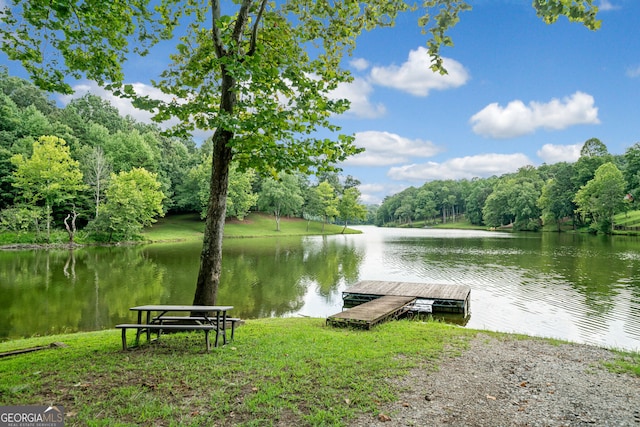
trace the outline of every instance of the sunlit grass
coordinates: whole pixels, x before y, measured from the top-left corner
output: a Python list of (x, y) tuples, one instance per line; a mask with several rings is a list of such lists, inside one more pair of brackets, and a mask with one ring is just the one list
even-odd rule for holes
[[(111, 330), (25, 339), (0, 343), (0, 352), (61, 342), (69, 346), (2, 358), (0, 365), (0, 405), (48, 404), (63, 405), (66, 415), (65, 426), (153, 425), (197, 426), (208, 425), (263, 426), (275, 425), (334, 426), (348, 425), (349, 421), (362, 414), (376, 415), (384, 404), (397, 400), (401, 391), (389, 380), (408, 374), (411, 368), (437, 370), (441, 358), (460, 354), (478, 332), (438, 322), (398, 321), (382, 324), (369, 331), (327, 327), (323, 319), (291, 318), (250, 320), (238, 329), (234, 343), (205, 352), (203, 335), (197, 332), (163, 335), (162, 340), (125, 352), (121, 350), (120, 331)], [(619, 359), (607, 366), (614, 371), (640, 375), (640, 357), (637, 353), (619, 352)], [(497, 337), (508, 335), (491, 333)]]
[(127, 352), (121, 352), (120, 332), (114, 330), (20, 340), (0, 344), (0, 351), (63, 341), (69, 347), (45, 350), (6, 358), (0, 364), (0, 397), (2, 405), (47, 403), (63, 405), (68, 415), (66, 425), (281, 425), (343, 425), (360, 413), (375, 414), (379, 405), (396, 399), (398, 391), (387, 379), (406, 374), (410, 368), (418, 366), (435, 369), (438, 358), (451, 351), (456, 352), (465, 347), (472, 331), (444, 324), (403, 321), (384, 324), (371, 331), (359, 331), (326, 327), (323, 319), (253, 319), (238, 329), (235, 342), (205, 353), (202, 333), (182, 333), (163, 336), (162, 340)]
[[(280, 231), (277, 231), (275, 217), (268, 215), (252, 213), (242, 221), (234, 220), (228, 220), (225, 226), (224, 234), (226, 238), (253, 237), (261, 237), (319, 235), (325, 234), (330, 235), (342, 233), (344, 227), (333, 224), (325, 224), (324, 229), (321, 222), (313, 221), (309, 222), (298, 218), (281, 218), (280, 223)], [(169, 216), (161, 219), (151, 227), (144, 230), (144, 238), (153, 242), (172, 241), (201, 241), (204, 229), (204, 220), (201, 220), (197, 214), (182, 214)], [(360, 232), (347, 228), (345, 234), (359, 233)]]
[(640, 227), (640, 210), (634, 210), (636, 211), (631, 211), (624, 213), (617, 214), (614, 218), (614, 224), (623, 226), (632, 227)]
[(623, 351), (617, 353), (620, 355), (617, 359), (612, 362), (607, 362), (605, 365), (611, 370), (615, 372), (624, 372), (632, 374), (640, 377), (640, 353), (635, 353)]
[(479, 226), (471, 224), (469, 221), (465, 220), (449, 222), (443, 223), (439, 221), (435, 222), (431, 221), (423, 221), (414, 221), (409, 224), (404, 224), (397, 226), (400, 228), (430, 228), (453, 229), (463, 229), (482, 230), (486, 230), (489, 228), (485, 226)]

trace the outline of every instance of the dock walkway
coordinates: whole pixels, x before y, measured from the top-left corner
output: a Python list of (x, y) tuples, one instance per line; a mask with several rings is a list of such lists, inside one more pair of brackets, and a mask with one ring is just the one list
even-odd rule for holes
[(389, 295), (378, 298), (341, 312), (331, 316), (327, 320), (327, 324), (335, 326), (339, 325), (364, 327), (368, 329), (377, 324), (390, 318), (399, 316), (408, 310), (407, 305), (415, 301), (415, 297), (399, 296), (393, 296)]
[(427, 303), (432, 312), (460, 313), (465, 317), (469, 315), (470, 297), (470, 287), (465, 285), (432, 284), (384, 281), (360, 281), (343, 292), (343, 312), (327, 317), (327, 324), (352, 326), (369, 328), (376, 324), (389, 319), (398, 317), (418, 305)]

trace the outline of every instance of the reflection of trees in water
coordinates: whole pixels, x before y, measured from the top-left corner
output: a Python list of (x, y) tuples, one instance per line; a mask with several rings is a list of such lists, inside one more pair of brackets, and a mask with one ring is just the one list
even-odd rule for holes
[[(28, 250), (1, 254), (2, 264), (0, 271), (1, 301), (2, 307), (1, 332), (2, 336), (31, 336), (41, 334), (76, 330), (80, 322), (82, 301), (76, 297), (77, 289), (71, 284), (65, 283), (64, 266), (68, 258), (68, 250)], [(56, 325), (69, 325), (61, 329)]]
[(12, 252), (9, 257), (3, 257), (0, 272), (1, 303), (3, 308), (0, 312), (0, 336), (25, 336), (112, 327), (115, 319), (130, 320), (129, 308), (134, 304), (156, 302), (164, 290), (162, 270), (154, 263), (144, 258), (139, 248), (86, 248), (74, 250), (41, 250)]
[(638, 243), (635, 238), (604, 236), (593, 236), (562, 234), (555, 234), (542, 236), (542, 251), (541, 270), (551, 277), (556, 277), (572, 289), (573, 293), (564, 301), (557, 302), (576, 317), (575, 324), (580, 331), (581, 337), (588, 341), (614, 333), (616, 323), (623, 323), (624, 332), (640, 338), (640, 330), (637, 319), (640, 314), (640, 298), (634, 290), (640, 290), (640, 258), (628, 257), (626, 253), (637, 253)]
[[(2, 308), (0, 312), (0, 336), (21, 336), (109, 328), (118, 323), (134, 320), (129, 308), (135, 305), (158, 303), (172, 303), (189, 304), (193, 297), (199, 245), (163, 245), (155, 247), (98, 247), (67, 250), (0, 252), (0, 284)], [(342, 282), (352, 283), (357, 280), (363, 256), (346, 239), (326, 238), (303, 239), (297, 238), (239, 240), (226, 245), (223, 260), (223, 271), (219, 297), (220, 304), (234, 304), (234, 316), (253, 318), (285, 315), (301, 310), (309, 286), (316, 286), (315, 291), (326, 298), (336, 291)]]
[[(430, 277), (464, 281), (500, 295), (528, 310), (542, 310), (548, 306), (552, 312), (570, 313), (571, 328), (579, 330), (583, 337), (619, 334), (640, 338), (640, 242), (637, 238), (580, 236), (566, 233), (518, 234), (511, 238), (407, 238), (386, 240), (383, 246), (364, 245), (365, 238), (355, 239), (343, 236), (267, 239), (231, 239), (225, 242), (219, 304), (235, 305), (233, 315), (245, 318), (287, 315), (301, 310), (307, 293), (314, 292), (328, 300), (342, 287), (358, 281), (366, 251), (384, 251), (386, 261), (403, 262), (394, 266), (400, 271), (413, 271), (416, 277)], [(129, 247), (80, 248), (73, 251), (59, 250), (0, 251), (0, 337), (28, 336), (58, 332), (110, 328), (117, 323), (131, 321), (135, 318), (129, 310), (132, 305), (155, 303), (192, 303), (201, 245), (180, 243)]]
[(75, 272), (75, 254), (73, 249), (69, 249), (68, 253), (68, 257), (66, 262), (63, 268), (63, 272), (65, 276), (65, 277), (73, 279), (74, 282), (76, 277)]
[(320, 294), (327, 297), (337, 289), (342, 280), (354, 281), (357, 277), (362, 257), (353, 247), (341, 242), (324, 238), (318, 243), (297, 239), (280, 239), (267, 249), (261, 242), (250, 242), (246, 245), (232, 244), (225, 247), (222, 278), (218, 301), (234, 305), (234, 315), (251, 318), (274, 316), (280, 316), (298, 311), (302, 308), (309, 281), (316, 283)]
[(305, 293), (305, 287), (301, 285), (299, 280), (304, 270), (302, 262), (302, 250), (298, 238), (297, 243), (287, 241), (282, 244), (278, 244), (269, 251), (264, 252), (263, 247), (254, 247), (250, 244), (238, 251), (227, 251), (223, 257), (223, 270), (221, 284), (218, 298), (221, 303), (231, 301), (234, 306), (234, 315), (252, 318), (275, 316), (281, 316), (299, 309), (302, 304), (302, 298)]
[[(88, 272), (94, 273), (87, 279), (87, 283), (93, 284), (93, 289), (101, 289), (96, 303), (100, 308), (101, 319), (95, 321), (112, 327), (111, 323), (115, 324), (121, 321), (131, 321), (133, 317), (129, 308), (136, 305), (161, 303), (166, 290), (164, 283), (164, 268), (146, 256), (143, 248), (134, 246), (125, 248), (106, 248), (108, 252), (92, 252), (83, 260)], [(87, 304), (85, 315), (89, 318), (97, 311)]]
[(619, 282), (635, 277), (631, 270), (637, 270), (640, 263), (627, 260), (620, 256), (621, 246), (625, 246), (625, 241), (616, 242), (608, 236), (555, 235), (545, 235), (542, 236), (541, 256), (538, 262), (540, 271), (567, 283), (580, 296), (580, 300), (588, 307), (592, 315), (600, 316), (611, 312), (616, 307), (616, 298), (620, 293)]
[(341, 242), (335, 239), (330, 239), (325, 237), (319, 250), (315, 251), (309, 251), (305, 261), (307, 265), (306, 278), (317, 283), (317, 290), (320, 296), (329, 297), (337, 291), (341, 281), (349, 283), (354, 283), (359, 278), (359, 269), (364, 255), (357, 249), (353, 243)]
[[(444, 238), (440, 237), (401, 239), (386, 242), (386, 248), (403, 269), (412, 269), (427, 277), (441, 278), (448, 281), (463, 279), (500, 297), (506, 296), (513, 309), (541, 313), (547, 320), (556, 313), (572, 325), (586, 342), (594, 342), (594, 337), (613, 336), (623, 323), (623, 329), (638, 329), (637, 315), (640, 308), (638, 298), (632, 295), (640, 288), (640, 256), (634, 257), (625, 254), (638, 253), (638, 239), (621, 236), (596, 236), (580, 234), (551, 232), (513, 234), (511, 238)], [(636, 331), (633, 336), (640, 336), (640, 331)]]

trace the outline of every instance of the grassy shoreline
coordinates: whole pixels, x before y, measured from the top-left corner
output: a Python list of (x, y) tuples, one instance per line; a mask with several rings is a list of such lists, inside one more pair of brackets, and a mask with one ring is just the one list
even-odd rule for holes
[[(441, 358), (460, 354), (478, 331), (436, 322), (402, 321), (385, 323), (370, 331), (334, 328), (325, 325), (324, 319), (302, 318), (271, 318), (248, 321), (239, 328), (234, 343), (205, 352), (202, 333), (168, 334), (158, 342), (125, 352), (121, 350), (120, 331), (112, 330), (23, 339), (0, 343), (0, 352), (35, 346), (45, 346), (57, 341), (65, 343), (67, 347), (49, 349), (0, 359), (0, 405), (61, 405), (65, 407), (66, 425), (114, 426), (143, 425), (228, 425), (251, 426), (280, 425), (343, 426), (362, 413), (376, 415), (380, 405), (397, 400), (399, 391), (387, 379), (405, 375), (414, 367), (437, 371)], [(620, 363), (611, 368), (640, 375), (640, 355), (620, 352)], [(496, 336), (534, 339), (507, 334), (490, 333)]]
[[(360, 234), (360, 231), (333, 224), (323, 224), (317, 221), (308, 221), (298, 218), (280, 218), (280, 231), (276, 230), (275, 216), (259, 213), (251, 213), (242, 221), (228, 218), (224, 230), (224, 238), (280, 237), (347, 234)], [(104, 245), (117, 245), (178, 242), (202, 242), (205, 223), (197, 214), (177, 214), (161, 218), (153, 225), (144, 229), (138, 240), (127, 242), (102, 243), (83, 240), (82, 233), (78, 233), (75, 243), (70, 246), (76, 247)], [(69, 247), (68, 234), (56, 229), (51, 236), (51, 243), (38, 242), (36, 236), (32, 233), (0, 233), (0, 249), (17, 249)]]
[[(228, 218), (224, 228), (224, 238), (233, 238), (274, 237), (320, 235), (329, 235), (342, 234), (344, 226), (332, 224), (323, 224), (317, 221), (308, 221), (298, 218), (280, 218), (280, 231), (276, 230), (275, 216), (258, 213), (251, 213), (242, 221)], [(145, 229), (143, 233), (143, 240), (151, 242), (180, 241), (201, 241), (204, 229), (204, 221), (196, 214), (181, 214), (159, 219), (159, 221), (151, 227)], [(346, 228), (343, 234), (359, 234), (357, 230)]]

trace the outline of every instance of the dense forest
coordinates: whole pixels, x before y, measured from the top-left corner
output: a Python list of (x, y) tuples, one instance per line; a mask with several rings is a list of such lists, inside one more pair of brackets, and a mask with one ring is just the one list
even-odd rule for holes
[[(30, 235), (37, 241), (49, 241), (60, 238), (56, 230), (73, 241), (79, 229), (83, 239), (95, 241), (116, 241), (134, 239), (143, 228), (167, 213), (198, 212), (204, 217), (209, 194), (212, 148), (210, 139), (198, 145), (193, 139), (167, 135), (156, 125), (137, 122), (130, 117), (122, 117), (116, 108), (100, 97), (89, 94), (71, 100), (63, 109), (51, 100), (50, 94), (42, 91), (26, 80), (9, 75), (6, 69), (0, 68), (0, 232)], [(311, 178), (301, 175), (258, 176), (254, 171), (231, 167), (227, 216), (243, 219), (250, 210), (259, 210), (275, 215), (277, 224), (281, 216), (296, 216), (324, 221), (339, 221), (346, 225), (353, 221), (361, 221), (372, 215), (359, 201), (358, 181), (350, 177), (343, 178), (334, 173)]]
[[(44, 92), (25, 80), (9, 75), (5, 68), (0, 69), (0, 231), (33, 236), (36, 241), (51, 241), (52, 230), (65, 230), (71, 241), (80, 229), (84, 239), (98, 241), (131, 240), (146, 226), (167, 213), (198, 212), (204, 217), (208, 198), (212, 148), (210, 139), (199, 145), (193, 139), (167, 135), (156, 125), (137, 122), (130, 117), (122, 117), (116, 108), (100, 97), (90, 94), (74, 99), (61, 108)], [(544, 226), (567, 227), (587, 227), (594, 232), (612, 233), (614, 215), (631, 208), (640, 191), (640, 142), (633, 145), (622, 155), (611, 155), (602, 141), (592, 138), (585, 142), (577, 162), (524, 167), (512, 174), (467, 180), (441, 180), (427, 182), (419, 188), (411, 187), (385, 199), (380, 206), (363, 206), (359, 201), (358, 181), (350, 176), (343, 178), (334, 173), (311, 178), (301, 175), (258, 176), (254, 171), (231, 167), (227, 215), (242, 220), (252, 209), (274, 214), (277, 225), (281, 216), (296, 216), (328, 222), (369, 222), (378, 225), (433, 224), (465, 220), (474, 225), (536, 231)]]
[(418, 188), (412, 187), (385, 199), (377, 211), (376, 225), (448, 222), (459, 220), (462, 216), (472, 224), (495, 228), (508, 227), (513, 229), (534, 231), (546, 226), (553, 226), (560, 230), (568, 226), (572, 228), (587, 228), (593, 232), (611, 233), (614, 228), (613, 219), (616, 214), (632, 209), (635, 198), (640, 190), (640, 142), (633, 145), (622, 155), (613, 155), (609, 153), (605, 144), (596, 137), (584, 142), (579, 159), (573, 163), (562, 162), (550, 165), (544, 164), (538, 167), (526, 166), (514, 173), (482, 179), (462, 180), (430, 181)]

